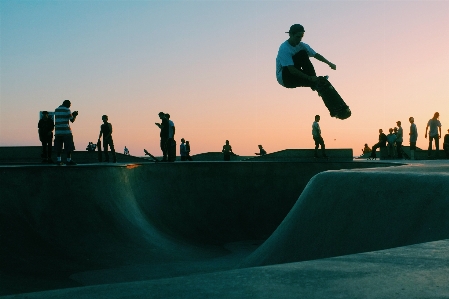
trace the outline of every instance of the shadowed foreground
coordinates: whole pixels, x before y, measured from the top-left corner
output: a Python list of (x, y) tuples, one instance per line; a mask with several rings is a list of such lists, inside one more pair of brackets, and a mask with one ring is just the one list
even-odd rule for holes
[[(128, 296), (136, 298), (178, 298), (218, 297), (225, 298), (271, 298), (275, 295), (289, 299), (289, 290), (304, 291), (301, 281), (314, 285), (314, 291), (320, 289), (307, 269), (309, 265), (317, 271), (319, 265), (298, 263), (243, 269), (239, 267), (288, 263), (382, 249), (449, 238), (448, 166), (426, 167), (419, 165), (366, 169), (361, 168), (389, 165), (380, 163), (325, 163), (241, 162), (222, 163), (198, 162), (135, 165), (58, 167), (54, 166), (1, 167), (0, 238), (0, 295), (65, 288), (55, 291), (22, 295), (31, 298), (124, 298)], [(413, 260), (419, 260), (423, 250), (413, 250)], [(355, 256), (358, 268), (365, 263)], [(325, 172), (345, 168), (361, 169)], [(328, 270), (322, 277), (333, 277)], [(342, 275), (340, 268), (334, 275)], [(269, 238), (256, 250), (257, 245)]]

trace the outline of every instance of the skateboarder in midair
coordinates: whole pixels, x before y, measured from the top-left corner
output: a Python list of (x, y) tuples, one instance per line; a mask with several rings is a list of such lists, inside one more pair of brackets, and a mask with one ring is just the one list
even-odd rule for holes
[[(299, 24), (293, 24), (288, 32), (290, 38), (283, 43), (281, 43), (276, 60), (276, 75), (278, 83), (286, 88), (307, 87), (317, 91), (322, 98), (332, 117), (343, 119), (348, 118), (351, 114), (349, 108), (339, 96), (327, 80), (327, 77), (317, 77), (314, 67), (310, 60), (310, 56), (318, 60), (327, 64), (331, 69), (336, 70), (336, 66), (321, 55), (313, 50), (309, 45), (302, 42), (305, 30), (303, 26)], [(329, 89), (332, 89), (333, 93), (329, 93)]]

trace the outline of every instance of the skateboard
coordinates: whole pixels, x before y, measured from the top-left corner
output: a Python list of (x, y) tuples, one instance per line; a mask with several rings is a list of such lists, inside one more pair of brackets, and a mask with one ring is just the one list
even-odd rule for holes
[(323, 77), (320, 76), (316, 87), (319, 96), (322, 98), (325, 105), (328, 109), (330, 113), (331, 117), (335, 117), (342, 120), (349, 118), (351, 116), (351, 112), (349, 108), (337, 91), (327, 79), (327, 76)]
[(101, 141), (99, 138), (97, 143), (98, 155), (98, 161), (101, 162), (102, 162), (102, 152), (101, 145)]
[(161, 162), (151, 154), (145, 149), (144, 150), (145, 155), (147, 155), (151, 157), (155, 162)]

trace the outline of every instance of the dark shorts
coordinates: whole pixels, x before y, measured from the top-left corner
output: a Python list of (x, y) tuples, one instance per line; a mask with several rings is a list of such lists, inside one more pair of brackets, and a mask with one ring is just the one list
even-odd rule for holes
[(69, 134), (65, 135), (56, 135), (54, 141), (54, 147), (56, 152), (61, 152), (63, 148), (64, 148), (66, 152), (71, 152), (75, 150), (75, 148), (73, 140), (73, 135)]
[(324, 141), (322, 137), (320, 136), (318, 137), (313, 137), (315, 144), (315, 146), (324, 145)]
[[(304, 49), (293, 56), (294, 67), (296, 68), (305, 74), (309, 76), (317, 76), (313, 65), (310, 60), (309, 56)], [(309, 80), (297, 77), (289, 72), (288, 67), (284, 67), (282, 71), (282, 75), (284, 87), (288, 88), (305, 87), (311, 87), (313, 83)]]

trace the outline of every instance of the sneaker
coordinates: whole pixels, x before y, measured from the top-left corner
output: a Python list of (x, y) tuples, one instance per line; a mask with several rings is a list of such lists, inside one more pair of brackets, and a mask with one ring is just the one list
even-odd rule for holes
[(61, 166), (65, 165), (64, 162), (61, 161), (57, 161), (55, 164), (59, 166)]
[(66, 165), (77, 165), (77, 163), (76, 163), (72, 160), (67, 162), (66, 161)]

